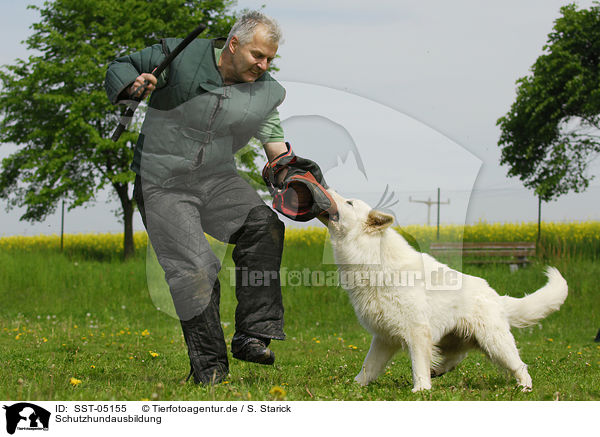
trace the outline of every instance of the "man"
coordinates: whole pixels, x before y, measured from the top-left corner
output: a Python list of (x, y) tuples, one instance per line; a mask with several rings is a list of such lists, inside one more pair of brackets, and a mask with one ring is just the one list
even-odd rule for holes
[(204, 236), (205, 232), (222, 241), (234, 244), (233, 259), (236, 265), (236, 295), (238, 302), (235, 317), (236, 331), (231, 345), (234, 358), (261, 364), (273, 364), (275, 356), (268, 346), (272, 339), (283, 340), (283, 310), (279, 274), (284, 235), (284, 225), (258, 195), (235, 171), (234, 154), (254, 136), (260, 140), (270, 161), (287, 152), (277, 110), (284, 98), (285, 90), (266, 72), (277, 51), (282, 32), (275, 21), (258, 12), (249, 12), (236, 22), (226, 41), (195, 39), (174, 61), (158, 80), (150, 73), (180, 40), (170, 39), (131, 55), (118, 58), (108, 68), (105, 85), (109, 99), (114, 103), (127, 101), (146, 79), (149, 83), (146, 94), (152, 93), (141, 133), (136, 146), (132, 168), (136, 173), (134, 195), (150, 239), (162, 267), (180, 320), (191, 366), (190, 374), (196, 383), (215, 384), (225, 379), (229, 371), (226, 347), (219, 317), (220, 286), (217, 276), (221, 266)]

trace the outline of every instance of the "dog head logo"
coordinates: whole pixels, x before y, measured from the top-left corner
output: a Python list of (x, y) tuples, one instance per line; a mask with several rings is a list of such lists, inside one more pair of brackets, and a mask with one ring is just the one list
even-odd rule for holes
[(6, 427), (8, 434), (14, 434), (17, 429), (22, 430), (48, 430), (51, 413), (43, 408), (31, 403), (18, 403), (11, 406), (2, 406), (6, 411)]

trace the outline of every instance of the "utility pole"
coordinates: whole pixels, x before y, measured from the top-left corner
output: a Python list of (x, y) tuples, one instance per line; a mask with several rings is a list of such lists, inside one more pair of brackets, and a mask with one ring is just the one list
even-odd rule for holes
[[(440, 226), (440, 206), (442, 202), (440, 202), (440, 189), (438, 186), (437, 193), (437, 240), (439, 240)], [(450, 199), (448, 199), (448, 201), (442, 203), (445, 204), (450, 204)]]
[(450, 198), (445, 202), (440, 202), (440, 188), (438, 188), (437, 195), (437, 200), (432, 201), (430, 197), (428, 200), (413, 200), (411, 196), (409, 196), (409, 202), (416, 203), (422, 203), (426, 204), (428, 208), (427, 217), (427, 225), (429, 226), (431, 225), (430, 218), (431, 206), (436, 204), (438, 208), (437, 213), (437, 224), (438, 240), (439, 238), (439, 233), (440, 211), (440, 204), (450, 204)]
[(431, 201), (430, 197), (429, 199), (425, 201), (426, 200), (413, 200), (411, 196), (409, 196), (409, 202), (416, 203), (422, 203), (426, 204), (428, 208), (427, 211), (427, 225), (430, 226), (430, 212), (431, 206), (437, 203), (436, 201)]

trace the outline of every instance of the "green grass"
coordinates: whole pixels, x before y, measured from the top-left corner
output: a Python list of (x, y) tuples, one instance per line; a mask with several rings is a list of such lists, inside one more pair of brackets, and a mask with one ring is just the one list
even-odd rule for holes
[[(245, 363), (230, 358), (230, 376), (226, 383), (213, 387), (202, 387), (183, 382), (189, 370), (185, 346), (178, 321), (155, 308), (147, 291), (145, 260), (141, 255), (133, 260), (104, 262), (70, 258), (53, 252), (24, 253), (0, 252), (0, 398), (10, 400), (264, 400), (284, 398), (288, 400), (552, 400), (600, 400), (600, 346), (592, 341), (600, 325), (598, 282), (600, 265), (592, 261), (576, 260), (554, 262), (570, 284), (570, 295), (561, 310), (534, 327), (513, 331), (524, 361), (528, 363), (534, 386), (533, 393), (521, 393), (510, 375), (490, 363), (484, 355), (475, 351), (454, 371), (435, 379), (431, 392), (413, 394), (409, 359), (405, 351), (396, 355), (383, 376), (369, 386), (362, 388), (353, 383), (368, 349), (371, 337), (358, 323), (344, 291), (335, 287), (285, 287), (284, 292), (287, 340), (272, 344), (277, 356), (276, 365), (267, 367)], [(465, 266), (465, 272), (484, 277), (498, 292), (519, 296), (539, 288), (544, 282), (543, 265), (535, 264), (511, 274), (507, 266)], [(318, 247), (302, 250), (295, 248), (284, 253), (284, 266), (291, 270), (334, 268), (320, 264), (322, 250)], [(234, 332), (235, 297), (226, 268), (232, 264), (229, 256), (222, 273), (222, 320), (228, 345)], [(285, 393), (271, 391), (274, 386), (282, 387)], [(75, 386), (70, 383), (71, 377), (82, 381)], [(153, 358), (150, 351), (160, 354)]]

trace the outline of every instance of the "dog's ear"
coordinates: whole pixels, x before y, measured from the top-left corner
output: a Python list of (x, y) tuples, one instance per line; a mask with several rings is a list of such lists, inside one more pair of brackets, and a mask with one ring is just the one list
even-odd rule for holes
[(373, 231), (382, 230), (386, 228), (392, 224), (394, 220), (394, 216), (375, 210), (371, 210), (368, 215), (366, 222), (367, 229)]

